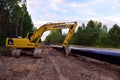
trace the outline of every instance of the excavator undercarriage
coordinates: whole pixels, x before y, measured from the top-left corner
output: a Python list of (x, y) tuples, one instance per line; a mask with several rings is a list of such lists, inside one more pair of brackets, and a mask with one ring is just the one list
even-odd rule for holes
[(40, 48), (30, 49), (32, 50), (24, 49), (18, 49), (14, 48), (13, 50), (12, 48), (11, 56), (14, 57), (19, 58), (21, 54), (25, 54), (24, 53), (28, 55), (33, 55), (34, 58), (40, 58), (43, 50)]

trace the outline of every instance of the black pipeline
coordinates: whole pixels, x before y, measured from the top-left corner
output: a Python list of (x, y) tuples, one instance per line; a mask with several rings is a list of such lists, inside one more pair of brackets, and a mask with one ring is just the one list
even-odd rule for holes
[[(70, 47), (71, 51), (71, 53), (79, 55), (81, 55), (89, 57), (103, 61), (108, 62), (114, 64), (120, 65), (120, 52), (114, 51), (104, 50), (100, 50), (99, 48), (99, 50), (88, 48), (84, 48)], [(51, 45), (51, 47), (60, 51), (63, 51), (64, 50), (62, 46), (55, 45)]]

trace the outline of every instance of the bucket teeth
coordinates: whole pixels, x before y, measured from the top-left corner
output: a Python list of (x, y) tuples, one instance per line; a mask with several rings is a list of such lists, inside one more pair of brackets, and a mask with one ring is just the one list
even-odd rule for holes
[(71, 50), (72, 49), (68, 46), (67, 46), (63, 48), (65, 49), (65, 56), (68, 56), (70, 54)]

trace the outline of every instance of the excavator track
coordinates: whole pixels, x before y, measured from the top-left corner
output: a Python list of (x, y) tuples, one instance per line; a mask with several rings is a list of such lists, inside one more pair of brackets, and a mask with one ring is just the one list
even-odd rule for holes
[(21, 50), (19, 49), (13, 49), (11, 55), (14, 57), (18, 57), (16, 58), (20, 57)]
[(38, 58), (40, 58), (43, 51), (41, 51), (43, 50), (39, 48), (35, 48), (33, 55), (33, 57)]

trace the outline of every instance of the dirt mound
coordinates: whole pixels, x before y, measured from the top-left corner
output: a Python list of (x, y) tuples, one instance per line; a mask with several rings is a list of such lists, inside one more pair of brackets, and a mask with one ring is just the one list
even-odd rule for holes
[[(42, 55), (41, 54), (41, 59), (35, 59), (31, 56), (22, 56), (19, 58), (10, 57), (2, 55), (0, 57), (0, 80), (120, 80), (119, 73), (120, 75), (120, 66), (115, 65), (104, 62), (97, 60), (82, 56), (70, 55), (72, 56), (64, 57), (64, 52), (62, 52), (46, 47), (48, 48), (44, 48), (44, 51)], [(1, 53), (0, 54), (5, 54), (3, 53), (5, 52)]]

